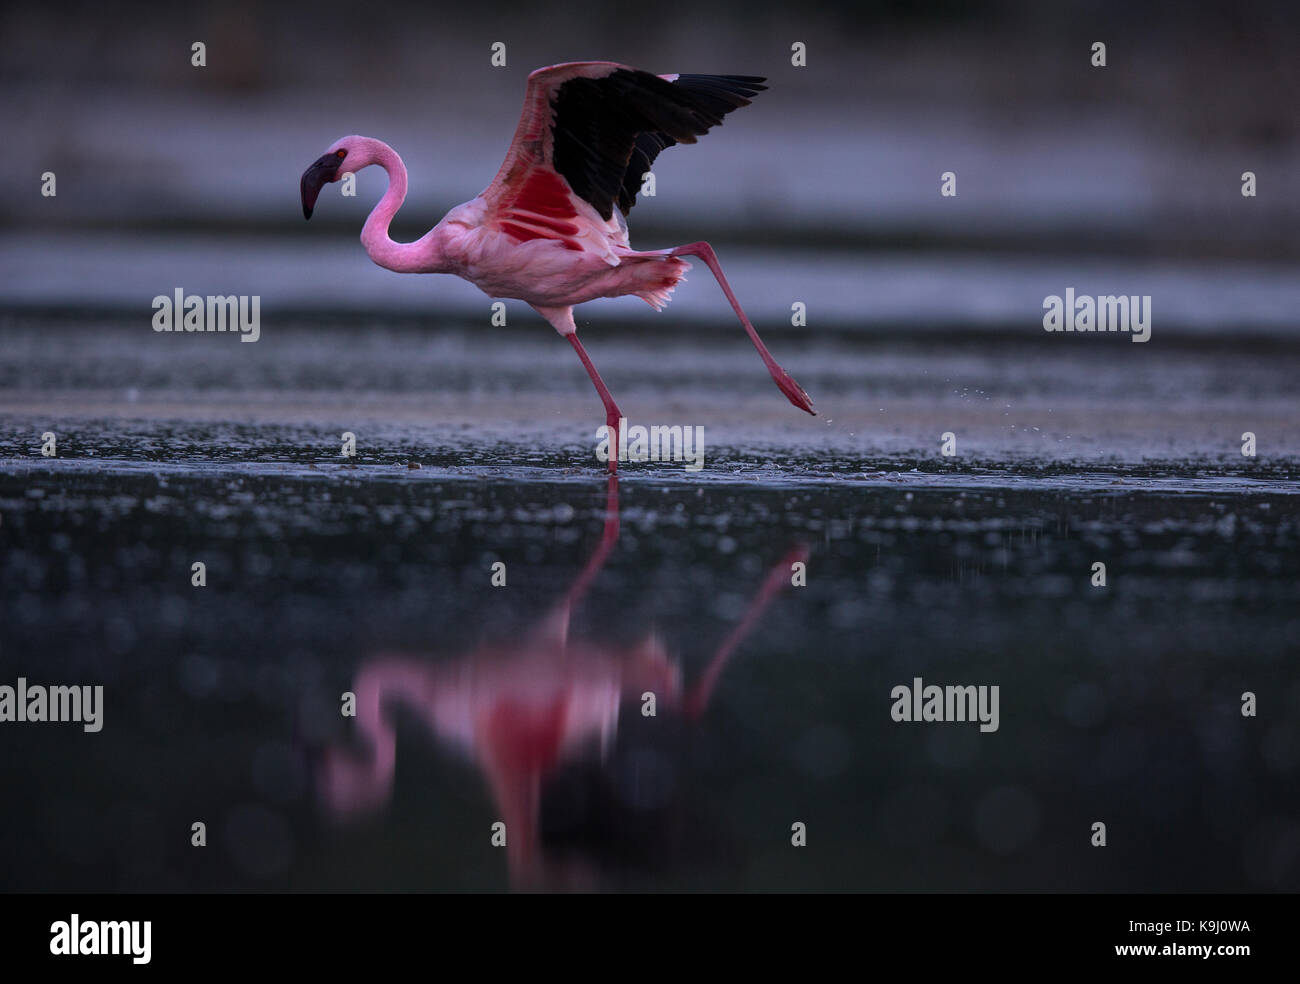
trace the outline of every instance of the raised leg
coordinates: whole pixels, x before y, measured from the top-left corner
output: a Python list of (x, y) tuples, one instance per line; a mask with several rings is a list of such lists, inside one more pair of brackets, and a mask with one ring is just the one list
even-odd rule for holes
[(777, 385), (793, 405), (815, 416), (811, 399), (799, 384), (773, 358), (744, 312), (728, 283), (712, 248), (707, 242), (697, 242), (662, 251), (669, 256), (690, 255), (702, 259), (710, 269), (761, 357)]

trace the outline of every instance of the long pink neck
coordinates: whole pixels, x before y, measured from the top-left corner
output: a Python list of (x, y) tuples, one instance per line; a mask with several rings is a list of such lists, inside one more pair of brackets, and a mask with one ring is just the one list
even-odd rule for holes
[(378, 164), (387, 172), (389, 181), (387, 191), (367, 219), (362, 231), (361, 240), (368, 254), (376, 264), (397, 272), (435, 272), (442, 266), (440, 253), (432, 236), (428, 235), (412, 243), (397, 243), (389, 236), (389, 228), (393, 218), (402, 205), (407, 193), (407, 171), (399, 155), (390, 146), (374, 139), (371, 143), (370, 163)]

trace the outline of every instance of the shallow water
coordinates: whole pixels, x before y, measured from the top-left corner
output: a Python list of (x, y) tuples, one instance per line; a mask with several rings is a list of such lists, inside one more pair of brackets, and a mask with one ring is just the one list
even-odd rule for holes
[[(1300, 510), (1294, 496), (1265, 492), (1184, 493), (828, 484), (804, 487), (623, 481), (620, 539), (571, 617), (569, 645), (609, 669), (655, 640), (690, 687), (773, 569), (800, 543), (810, 548), (807, 586), (784, 589), (740, 644), (705, 713), (689, 727), (671, 710), (643, 719), (632, 693), (602, 764), (591, 740), (549, 771), (540, 827), (552, 856), (544, 883), (632, 887), (913, 889), (1294, 889), (1297, 799)], [(14, 888), (162, 888), (495, 889), (508, 885), (505, 853), (489, 846), (490, 824), (504, 816), (471, 749), (434, 736), (418, 688), (392, 691), (398, 766), (387, 788), (335, 802), (322, 773), (330, 749), (359, 749), (338, 699), (392, 655), (461, 676), (497, 657), (511, 661), (500, 679), (479, 670), (484, 694), (571, 688), (572, 672), (548, 664), (535, 637), (600, 542), (606, 497), (600, 478), (407, 476), (376, 466), (306, 477), (275, 466), (154, 471), (106, 466), (8, 470), (2, 480), (7, 675), (105, 685), (105, 730), (90, 736), (69, 725), (10, 725), (3, 782), (23, 808), (4, 812), (7, 883)], [(890, 721), (890, 690), (919, 676), (928, 682), (1000, 685), (1000, 729)], [(1102, 856), (1086, 845), (1091, 823), (1106, 821), (1112, 843)], [(186, 846), (191, 822), (207, 821), (212, 843), (202, 854)], [(1242, 691), (1260, 694), (1260, 718), (1241, 718)], [(809, 849), (788, 846), (793, 822), (808, 823)], [(1108, 587), (1090, 587), (1091, 564), (1107, 563)], [(208, 587), (190, 587), (193, 561), (207, 564)], [(507, 564), (507, 587), (489, 587), (494, 562)]]
[[(229, 337), (165, 339), (114, 318), (65, 320), (11, 316), (0, 393), (0, 610), (3, 680), (104, 685), (104, 730), (92, 735), (71, 724), (6, 724), (1, 759), (0, 867), (6, 889), (501, 889), (507, 887), (937, 890), (1294, 890), (1300, 886), (1300, 681), (1300, 455), (1292, 352), (1283, 343), (1196, 346), (1052, 346), (1003, 334), (964, 342), (773, 335), (772, 348), (819, 402), (817, 419), (786, 406), (739, 333), (591, 331), (587, 344), (631, 420), (704, 426), (709, 454), (698, 474), (672, 462), (625, 465), (615, 513), (592, 451), (599, 407), (567, 348), (550, 334), (449, 327), (435, 335), (390, 324), (279, 325), (254, 346)], [(999, 725), (893, 722), (891, 690), (923, 682), (999, 686)], [(344, 719), (339, 695), (384, 692), (383, 714)], [(734, 647), (705, 703), (698, 686), (732, 631)], [(208, 824), (208, 848), (188, 846), (194, 821)], [(1257, 431), (1260, 454), (1242, 457), (1241, 431)], [(508, 848), (492, 847), (492, 823), (507, 818)], [(1089, 847), (1094, 821), (1107, 823), (1109, 847)], [(792, 586), (791, 564), (806, 556), (807, 586)], [(939, 454), (941, 432), (956, 432), (958, 455)], [(1242, 692), (1258, 695), (1258, 717), (1241, 716)], [(357, 434), (357, 456), (340, 456), (342, 431)], [(57, 433), (57, 457), (40, 456), (44, 431)], [(807, 824), (807, 848), (790, 845), (793, 823)], [(206, 564), (206, 587), (190, 585), (195, 561)], [(641, 715), (645, 691), (659, 699), (655, 717)], [(1094, 563), (1106, 564), (1107, 586), (1092, 586)], [(520, 795), (537, 788), (536, 818)]]

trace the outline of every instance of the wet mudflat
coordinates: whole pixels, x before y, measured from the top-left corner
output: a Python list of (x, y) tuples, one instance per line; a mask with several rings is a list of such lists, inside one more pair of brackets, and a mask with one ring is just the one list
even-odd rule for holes
[[(6, 889), (498, 890), (507, 887), (924, 890), (1293, 890), (1300, 885), (1300, 603), (1300, 425), (1295, 414), (1295, 353), (1284, 339), (1205, 350), (1192, 339), (1160, 349), (1113, 339), (940, 338), (773, 333), (772, 348), (819, 403), (815, 420), (784, 404), (741, 335), (591, 331), (586, 341), (631, 422), (705, 427), (707, 465), (695, 474), (672, 462), (627, 465), (614, 503), (592, 452), (600, 408), (569, 351), (548, 333), (297, 323), (243, 346), (233, 337), (184, 339), (170, 350), (149, 331), (112, 319), (10, 318), (0, 389), (0, 683), (103, 684), (103, 731), (37, 721), (2, 725), (0, 867)], [(891, 690), (922, 684), (998, 686), (998, 724), (894, 722)], [(343, 693), (378, 696), (379, 717), (340, 715)], [(208, 824), (208, 848), (189, 846), (194, 821)], [(509, 846), (493, 847), (493, 823), (507, 819)], [(1107, 823), (1107, 848), (1090, 847), (1094, 822)], [(44, 431), (57, 434), (57, 458), (39, 454)], [(1242, 692), (1258, 695), (1258, 716), (1242, 717)], [(793, 823), (807, 824), (807, 848), (791, 847)], [(356, 434), (357, 456), (340, 456), (342, 432)], [(1259, 454), (1241, 455), (1242, 432), (1257, 434)], [(945, 431), (956, 434), (957, 456), (939, 454)], [(206, 587), (192, 587), (193, 563), (206, 564)], [(797, 559), (806, 563), (806, 586), (791, 585)]]

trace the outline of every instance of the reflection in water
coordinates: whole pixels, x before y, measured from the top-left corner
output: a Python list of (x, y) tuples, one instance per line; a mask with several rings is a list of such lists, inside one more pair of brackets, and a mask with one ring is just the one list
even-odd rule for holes
[[(521, 888), (591, 888), (596, 886), (596, 854), (608, 855), (611, 838), (618, 854), (636, 853), (639, 845), (626, 842), (649, 832), (646, 815), (662, 804), (652, 758), (615, 776), (610, 763), (623, 701), (633, 701), (638, 718), (653, 694), (655, 721), (666, 735), (674, 718), (694, 721), (703, 714), (729, 659), (782, 588), (791, 583), (791, 565), (807, 558), (807, 547), (797, 546), (769, 571), (741, 619), (710, 658), (698, 682), (684, 687), (680, 666), (653, 635), (637, 646), (619, 648), (569, 637), (570, 616), (586, 594), (619, 538), (618, 478), (609, 477), (605, 526), (599, 546), (560, 602), (516, 645), (486, 647), (460, 660), (436, 662), (398, 655), (378, 655), (364, 662), (354, 681), (357, 724), (364, 750), (327, 749), (320, 777), (321, 797), (330, 814), (343, 820), (382, 809), (391, 795), (396, 755), (396, 733), (385, 711), (396, 702), (415, 712), (441, 741), (462, 751), (482, 770), (507, 831), (507, 855), (512, 885)], [(578, 792), (551, 789), (559, 777), (588, 787)], [(562, 858), (543, 841), (566, 842)], [(574, 816), (582, 812), (607, 814), (604, 818)]]

